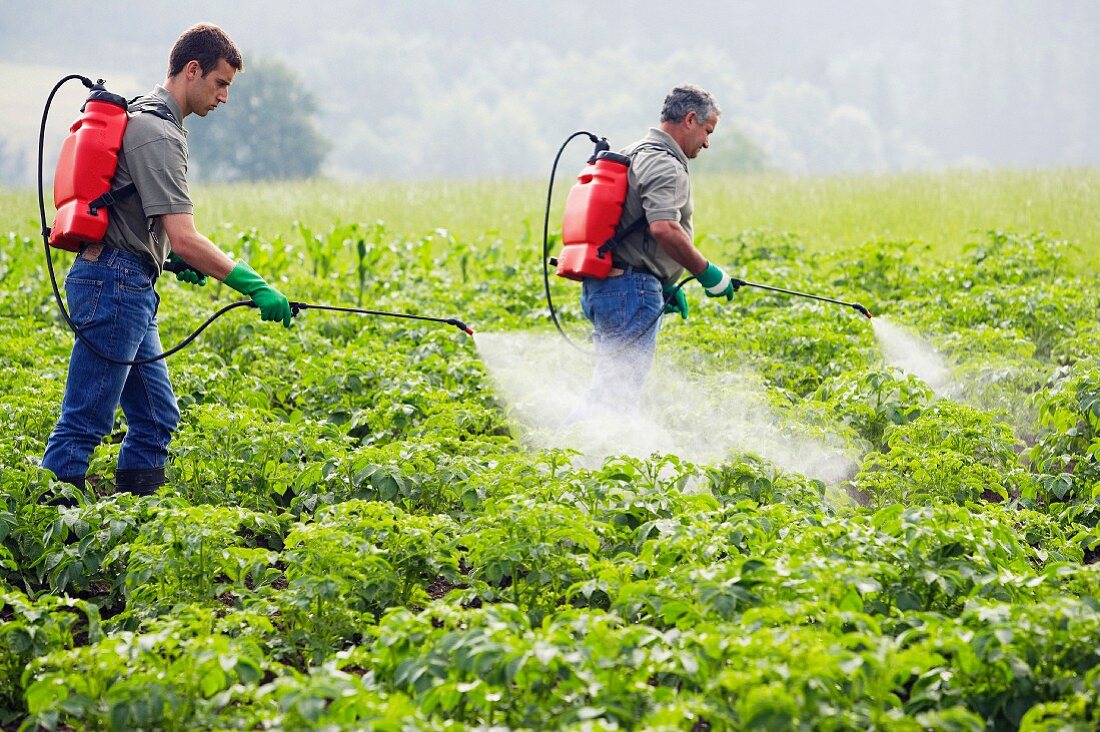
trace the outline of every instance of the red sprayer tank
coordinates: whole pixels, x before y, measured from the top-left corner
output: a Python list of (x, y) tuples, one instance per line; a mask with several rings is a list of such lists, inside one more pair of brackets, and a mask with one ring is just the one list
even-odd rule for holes
[(556, 275), (575, 280), (589, 278), (606, 279), (612, 266), (612, 259), (609, 251), (600, 252), (600, 247), (613, 237), (620, 221), (627, 190), (630, 159), (626, 156), (603, 150), (581, 172), (566, 201), (562, 232), (563, 249), (557, 261)]
[(108, 191), (117, 166), (118, 154), (128, 119), (126, 100), (96, 84), (89, 95), (80, 116), (74, 123), (61, 149), (54, 178), (54, 203), (57, 210), (49, 241), (49, 245), (69, 251), (78, 251), (82, 243), (102, 241), (108, 226), (108, 206), (92, 209), (89, 204)]

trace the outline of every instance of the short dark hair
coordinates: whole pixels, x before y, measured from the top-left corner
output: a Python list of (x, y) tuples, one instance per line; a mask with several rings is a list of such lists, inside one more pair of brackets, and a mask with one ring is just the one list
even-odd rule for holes
[(176, 41), (170, 53), (168, 76), (172, 77), (178, 74), (192, 59), (199, 62), (203, 76), (215, 69), (223, 58), (232, 67), (238, 71), (242, 71), (244, 66), (240, 51), (226, 32), (216, 25), (208, 23), (200, 23), (188, 28)]
[(689, 84), (685, 84), (676, 87), (665, 97), (660, 118), (660, 122), (680, 122), (686, 117), (687, 113), (694, 111), (700, 123), (707, 121), (713, 116), (721, 113), (716, 101), (710, 93), (697, 86)]

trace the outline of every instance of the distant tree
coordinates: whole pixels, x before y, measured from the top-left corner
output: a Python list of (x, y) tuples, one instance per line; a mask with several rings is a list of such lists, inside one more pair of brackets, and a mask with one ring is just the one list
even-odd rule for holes
[(187, 122), (192, 163), (197, 179), (227, 182), (245, 180), (297, 179), (312, 177), (318, 173), (331, 144), (318, 130), (316, 120), (319, 111), (313, 93), (304, 88), (295, 72), (280, 62), (259, 61), (248, 63), (244, 72), (237, 75), (231, 87), (229, 101), (204, 119), (192, 117)]
[(693, 164), (693, 168), (700, 172), (724, 173), (729, 172), (744, 173), (761, 172), (769, 168), (768, 157), (764, 151), (740, 130), (728, 125), (724, 130), (720, 125), (711, 140), (710, 149), (702, 153)]

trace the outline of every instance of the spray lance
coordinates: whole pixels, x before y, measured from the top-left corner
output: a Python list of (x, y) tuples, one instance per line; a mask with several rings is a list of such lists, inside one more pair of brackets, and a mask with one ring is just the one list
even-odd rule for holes
[(777, 292), (789, 295), (812, 299), (853, 308), (870, 320), (872, 315), (867, 308), (860, 304), (822, 296), (751, 282), (735, 278), (730, 278), (736, 290), (744, 286)]
[[(562, 337), (578, 350), (589, 352), (574, 343), (566, 334), (557, 316), (550, 289), (549, 266), (555, 266), (557, 276), (579, 281), (587, 278), (606, 279), (612, 267), (612, 250), (619, 241), (648, 224), (644, 214), (634, 221), (623, 225), (621, 218), (627, 192), (630, 157), (610, 151), (607, 139), (583, 130), (573, 133), (563, 142), (554, 159), (548, 187), (543, 236), (543, 276), (547, 303), (552, 320)], [(586, 136), (594, 145), (594, 149), (567, 198), (562, 228), (562, 252), (557, 258), (549, 255), (549, 217), (554, 181), (562, 153), (571, 141), (578, 136)], [(851, 307), (868, 318), (872, 317), (867, 308), (860, 304), (734, 278), (732, 282), (734, 288), (751, 287)], [(665, 306), (672, 302), (678, 290), (696, 277), (688, 276), (665, 294)], [(648, 331), (663, 315), (659, 314), (638, 336)]]
[[(289, 301), (292, 315), (296, 316), (301, 312), (307, 310), (317, 310), (414, 320), (439, 323), (453, 326), (470, 335), (474, 334), (474, 330), (458, 318), (444, 318), (406, 313), (400, 313), (360, 308), (354, 308), (342, 306), (322, 305), (296, 301)], [(232, 303), (222, 308), (196, 331), (190, 338), (196, 335), (218, 316), (232, 309), (240, 307), (258, 307), (251, 299)], [(167, 262), (163, 265), (163, 269), (177, 274), (185, 270), (189, 270), (199, 273), (196, 269), (179, 258), (173, 261)]]
[[(136, 192), (133, 183), (113, 191), (110, 186), (116, 169), (124, 133), (130, 117), (128, 102), (122, 97), (107, 90), (102, 79), (94, 83), (82, 75), (70, 74), (58, 81), (49, 94), (43, 110), (38, 145), (38, 201), (47, 265), (55, 299), (63, 319), (78, 339), (102, 360), (121, 365), (134, 366), (148, 364), (170, 356), (188, 345), (217, 318), (235, 308), (255, 305), (251, 300), (232, 303), (220, 309), (177, 345), (152, 358), (137, 360), (118, 360), (103, 354), (82, 334), (69, 315), (59, 291), (50, 247), (78, 253), (83, 245), (101, 242), (106, 234), (110, 207)], [(90, 92), (60, 151), (54, 178), (54, 201), (56, 213), (53, 227), (47, 226), (44, 200), (43, 167), (45, 129), (52, 101), (61, 87), (70, 80), (79, 80)], [(309, 309), (436, 322), (454, 326), (471, 335), (473, 330), (457, 318), (444, 318), (291, 301), (290, 306), (293, 314)], [(166, 105), (152, 105), (141, 110), (179, 124)], [(194, 268), (181, 261), (165, 263), (164, 270), (175, 272)]]

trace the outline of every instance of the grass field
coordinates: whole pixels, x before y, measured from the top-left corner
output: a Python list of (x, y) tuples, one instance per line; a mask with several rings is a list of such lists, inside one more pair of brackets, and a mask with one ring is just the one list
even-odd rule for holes
[[(956, 256), (978, 233), (994, 229), (1037, 232), (1066, 239), (1080, 248), (1070, 260), (1091, 270), (1100, 269), (1100, 169), (1044, 171), (943, 172), (916, 175), (795, 178), (768, 175), (758, 176), (701, 177), (694, 182), (697, 238), (732, 236), (744, 230), (759, 229), (793, 233), (812, 250), (841, 250), (877, 239), (924, 242), (937, 256)], [(370, 183), (344, 184), (325, 180), (296, 183), (199, 186), (193, 191), (199, 230), (210, 232), (222, 227), (282, 232), (295, 220), (319, 231), (336, 224), (385, 222), (387, 230), (402, 236), (422, 236), (442, 227), (464, 240), (498, 236), (508, 243), (519, 241), (528, 231), (536, 242), (541, 236), (546, 193), (546, 181)], [(0, 222), (19, 232), (37, 233), (37, 206), (30, 191), (0, 191)], [(558, 176), (550, 227), (557, 222), (571, 180)]]

